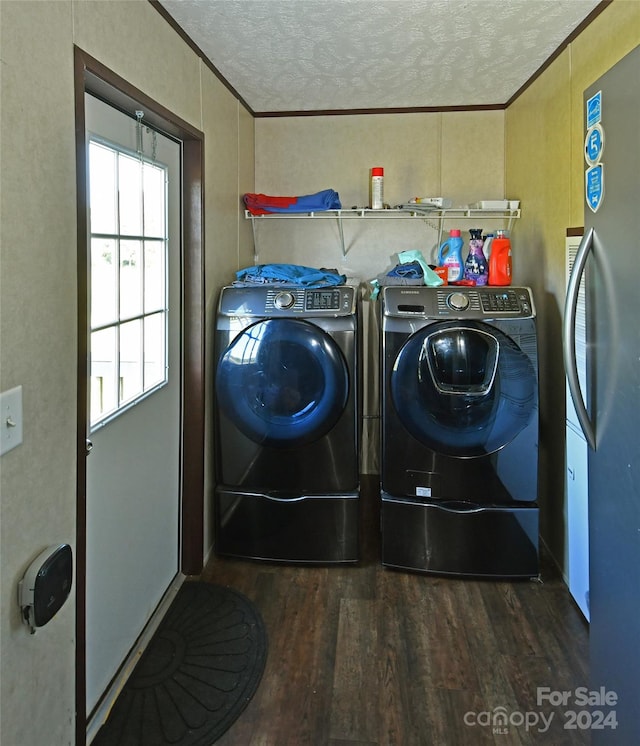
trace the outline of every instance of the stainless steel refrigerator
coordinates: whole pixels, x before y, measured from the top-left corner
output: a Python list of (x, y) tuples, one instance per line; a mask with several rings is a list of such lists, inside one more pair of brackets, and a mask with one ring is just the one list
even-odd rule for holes
[[(590, 691), (611, 694), (595, 699), (589, 713), (592, 744), (640, 744), (640, 45), (626, 56), (584, 92), (585, 233), (575, 259), (567, 291), (563, 335), (567, 380), (584, 435), (589, 445), (588, 460), (590, 644)], [(582, 274), (586, 282), (586, 391), (580, 388), (576, 366), (575, 341), (576, 302)], [(610, 719), (597, 722), (597, 709)]]

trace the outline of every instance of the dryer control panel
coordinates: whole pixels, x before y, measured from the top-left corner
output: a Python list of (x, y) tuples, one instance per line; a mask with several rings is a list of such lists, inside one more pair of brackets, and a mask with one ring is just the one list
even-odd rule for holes
[(535, 318), (535, 310), (530, 289), (526, 287), (481, 287), (449, 286), (431, 287), (387, 286), (382, 289), (383, 311), (385, 316), (404, 318), (416, 317), (423, 318), (466, 318), (473, 319), (518, 318)]
[(354, 314), (356, 309), (356, 298), (355, 287), (348, 285), (318, 288), (305, 288), (284, 286), (224, 287), (220, 297), (219, 311), (222, 315), (261, 316), (268, 315), (272, 317), (286, 316), (317, 317), (321, 316), (328, 317), (346, 316)]

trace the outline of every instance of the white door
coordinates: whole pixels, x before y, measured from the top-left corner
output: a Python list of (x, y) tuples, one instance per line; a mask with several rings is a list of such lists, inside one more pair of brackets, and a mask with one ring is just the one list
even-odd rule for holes
[(179, 487), (181, 342), (180, 145), (145, 127), (143, 112), (136, 121), (87, 94), (85, 98), (89, 170), (90, 319), (89, 340), (91, 367), (89, 436), (93, 446), (87, 461), (86, 528), (86, 683), (87, 713), (94, 709), (179, 570)]

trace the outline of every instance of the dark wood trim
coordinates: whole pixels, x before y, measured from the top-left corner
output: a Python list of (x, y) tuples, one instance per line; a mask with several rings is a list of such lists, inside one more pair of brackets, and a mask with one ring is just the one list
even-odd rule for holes
[(183, 283), (184, 287), (183, 310), (183, 416), (182, 439), (183, 452), (182, 471), (182, 572), (187, 575), (199, 574), (203, 567), (204, 541), (204, 471), (205, 389), (204, 250), (204, 140), (183, 140)]
[(505, 104), (485, 104), (481, 105), (459, 106), (434, 106), (358, 109), (316, 110), (273, 111), (255, 112), (253, 117), (258, 118), (291, 117), (320, 116), (364, 115), (375, 114), (401, 114), (424, 113), (461, 112), (477, 111), (502, 110), (506, 108)]
[(87, 153), (85, 137), (84, 74), (83, 62), (76, 53), (74, 60), (74, 75), (75, 87), (74, 94), (76, 151), (77, 257), (78, 320), (77, 333), (77, 404), (76, 511), (75, 583), (76, 601), (75, 730), (77, 746), (83, 746), (86, 742), (86, 508), (86, 442), (88, 434), (88, 390), (89, 368), (87, 329), (88, 325), (88, 276), (87, 173)]
[(195, 53), (206, 66), (215, 76), (233, 95), (244, 107), (251, 115), (255, 114), (249, 105), (213, 64), (205, 53), (177, 23), (173, 17), (161, 4), (158, 0), (147, 0), (154, 8), (167, 22), (182, 39)]
[(583, 236), (584, 232), (584, 227), (570, 227), (566, 229), (566, 237), (572, 237)]
[(139, 90), (94, 58), (76, 46), (74, 55), (81, 60), (84, 90), (135, 118), (135, 111), (140, 108), (144, 109), (144, 122), (166, 135), (184, 141), (203, 141), (204, 137), (203, 133)]
[(187, 34), (158, 0), (147, 0), (221, 82), (237, 99), (251, 115), (257, 118), (364, 115), (368, 114), (429, 113), (477, 111), (496, 110), (505, 110), (530, 87), (533, 83), (552, 63), (606, 8), (614, 0), (602, 0), (592, 11), (560, 45), (555, 51), (527, 81), (504, 103), (467, 106), (437, 106), (357, 109), (269, 111), (255, 112), (250, 106), (212, 63), (206, 54)]
[(86, 446), (88, 414), (87, 391), (88, 380), (87, 297), (88, 228), (87, 223), (87, 174), (84, 99), (85, 92), (89, 92), (133, 117), (136, 109), (144, 109), (146, 123), (182, 143), (183, 320), (182, 361), (181, 486), (182, 515), (181, 528), (181, 571), (186, 574), (197, 574), (202, 570), (204, 550), (204, 337), (204, 134), (137, 89), (79, 48), (74, 46), (77, 207), (78, 281), (78, 371), (76, 537), (76, 745), (85, 746), (87, 721), (85, 668), (86, 622)]
[(602, 0), (592, 11), (560, 45), (550, 57), (541, 66), (513, 95), (505, 104), (506, 109), (527, 90), (557, 58), (593, 21), (596, 17), (600, 15), (613, 0)]

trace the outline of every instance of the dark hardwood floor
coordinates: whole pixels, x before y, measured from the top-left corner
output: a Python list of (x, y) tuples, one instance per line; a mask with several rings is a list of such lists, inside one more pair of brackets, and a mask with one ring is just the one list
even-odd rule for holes
[(554, 566), (542, 556), (542, 582), (455, 579), (383, 569), (379, 560), (377, 481), (372, 477), (363, 478), (362, 561), (356, 566), (293, 566), (214, 557), (206, 567), (202, 579), (238, 589), (255, 602), (263, 616), (269, 635), (268, 659), (260, 686), (245, 711), (216, 744), (223, 746), (472, 746), (479, 744), (566, 744), (589, 743), (588, 731), (566, 729), (565, 708), (537, 702), (537, 687), (574, 692), (577, 687), (588, 686), (588, 628)]

